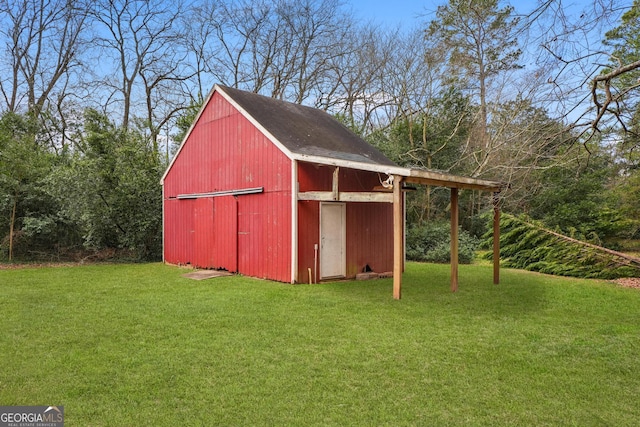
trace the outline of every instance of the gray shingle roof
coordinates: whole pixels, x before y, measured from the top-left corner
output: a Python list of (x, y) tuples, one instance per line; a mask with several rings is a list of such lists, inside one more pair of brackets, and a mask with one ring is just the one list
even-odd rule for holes
[(324, 111), (314, 108), (283, 101), (253, 93), (218, 85), (220, 89), (225, 93), (262, 126), (293, 154), (327, 158), (374, 165), (398, 167), (397, 165), (386, 157), (378, 150), (354, 133), (333, 117)]

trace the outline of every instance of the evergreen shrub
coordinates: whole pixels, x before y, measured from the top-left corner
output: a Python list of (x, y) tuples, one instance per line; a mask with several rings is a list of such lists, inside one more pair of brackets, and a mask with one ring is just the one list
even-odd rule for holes
[[(419, 225), (414, 225), (407, 228), (406, 243), (407, 259), (415, 261), (442, 263), (446, 263), (450, 262), (450, 245), (451, 241), (450, 234), (451, 228), (448, 222), (437, 221), (439, 222), (429, 222)], [(476, 250), (479, 244), (479, 240), (472, 236), (467, 232), (463, 230), (459, 230), (459, 263), (467, 264), (471, 263), (474, 258)]]

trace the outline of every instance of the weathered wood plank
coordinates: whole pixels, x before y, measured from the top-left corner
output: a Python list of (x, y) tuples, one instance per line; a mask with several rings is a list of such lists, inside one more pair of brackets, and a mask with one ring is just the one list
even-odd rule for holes
[(338, 192), (337, 198), (334, 198), (334, 193), (331, 191), (309, 191), (307, 192), (302, 192), (298, 193), (298, 200), (325, 201), (359, 202), (370, 202), (393, 203), (393, 193), (371, 192)]
[(498, 192), (506, 185), (499, 182), (479, 179), (454, 175), (431, 171), (411, 169), (408, 177), (405, 178), (405, 182), (426, 185), (430, 185), (453, 188), (466, 189), (471, 189)]

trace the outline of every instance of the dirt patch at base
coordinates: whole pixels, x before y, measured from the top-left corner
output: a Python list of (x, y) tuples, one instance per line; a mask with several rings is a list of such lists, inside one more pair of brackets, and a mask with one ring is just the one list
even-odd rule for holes
[(621, 286), (632, 288), (640, 289), (640, 278), (622, 278), (611, 281)]
[(233, 275), (227, 271), (219, 270), (198, 270), (189, 273), (183, 274), (182, 277), (196, 280), (200, 280)]

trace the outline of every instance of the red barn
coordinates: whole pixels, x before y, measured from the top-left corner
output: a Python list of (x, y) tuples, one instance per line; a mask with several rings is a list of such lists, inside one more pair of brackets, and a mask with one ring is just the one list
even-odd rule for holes
[(400, 234), (394, 226), (394, 213), (398, 215), (401, 198), (386, 189), (395, 177), (397, 193), (403, 176), (409, 181), (461, 188), (469, 181), (473, 185), (496, 190), (496, 184), (466, 179), (450, 181), (449, 176), (400, 168), (324, 111), (222, 86), (216, 84), (163, 177), (164, 262), (204, 268), (223, 269), (245, 275), (292, 283), (355, 277), (357, 273), (370, 269), (377, 272), (394, 271), (394, 237)]

